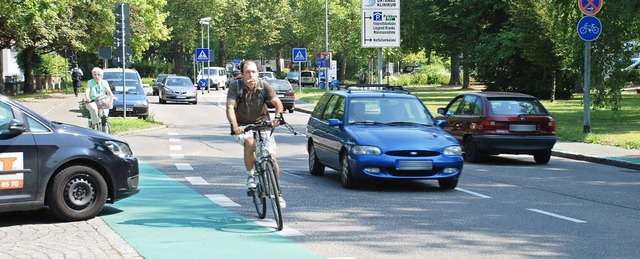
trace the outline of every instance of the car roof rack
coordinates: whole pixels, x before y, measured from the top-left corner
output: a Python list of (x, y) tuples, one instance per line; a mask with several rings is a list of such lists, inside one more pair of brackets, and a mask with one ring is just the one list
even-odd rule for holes
[(349, 93), (351, 93), (352, 88), (357, 88), (360, 90), (376, 90), (395, 91), (399, 91), (404, 92), (410, 95), (410, 91), (405, 89), (401, 86), (397, 86), (386, 84), (347, 84), (345, 85), (341, 85), (333, 86), (329, 89), (341, 90), (345, 90)]

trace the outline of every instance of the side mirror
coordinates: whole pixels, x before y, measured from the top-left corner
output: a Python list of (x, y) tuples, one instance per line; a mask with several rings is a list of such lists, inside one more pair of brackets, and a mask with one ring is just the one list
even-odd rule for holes
[(437, 111), (439, 114), (445, 115), (445, 108), (438, 108)]
[(329, 119), (328, 122), (329, 122), (329, 126), (339, 126), (341, 123), (342, 122), (338, 119)]

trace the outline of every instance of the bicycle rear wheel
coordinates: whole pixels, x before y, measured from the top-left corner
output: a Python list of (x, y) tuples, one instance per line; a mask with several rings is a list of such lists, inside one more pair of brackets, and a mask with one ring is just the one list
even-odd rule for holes
[(273, 161), (266, 161), (265, 172), (268, 183), (268, 195), (270, 199), (270, 203), (271, 203), (274, 216), (277, 226), (277, 230), (283, 230), (283, 220), (281, 208), (279, 200), (280, 194), (279, 188), (278, 181), (276, 177), (275, 166)]
[(101, 130), (106, 133), (110, 134), (110, 126), (109, 121), (107, 117), (103, 115), (101, 119)]
[[(256, 183), (256, 188), (253, 190), (251, 190), (253, 198), (253, 202), (257, 213), (260, 219), (264, 219), (266, 216), (266, 207), (267, 209), (266, 200), (266, 193), (264, 187), (267, 186), (264, 178), (264, 174), (258, 172), (256, 178), (257, 182)], [(256, 167), (255, 168), (256, 170), (260, 170)]]

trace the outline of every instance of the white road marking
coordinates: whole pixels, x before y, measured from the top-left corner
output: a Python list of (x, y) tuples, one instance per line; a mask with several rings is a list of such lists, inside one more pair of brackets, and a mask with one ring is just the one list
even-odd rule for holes
[(226, 207), (240, 207), (241, 205), (234, 202), (226, 196), (222, 194), (205, 194), (205, 195), (208, 199), (221, 206)]
[(184, 159), (184, 155), (182, 154), (170, 154), (171, 158), (174, 159)]
[(169, 147), (170, 151), (180, 151), (182, 150), (182, 146), (180, 145), (170, 145)]
[(254, 222), (268, 229), (271, 229), (278, 234), (285, 237), (298, 236), (304, 236), (304, 234), (292, 228), (288, 227), (285, 225), (281, 231), (277, 231), (275, 228), (276, 225), (275, 220), (271, 219), (259, 219)]
[(205, 181), (202, 177), (185, 177), (186, 180), (190, 182), (191, 185), (209, 185), (209, 183)]
[(581, 220), (568, 217), (560, 215), (545, 211), (536, 209), (527, 209), (527, 210), (538, 213), (554, 217), (565, 220), (574, 222), (575, 223), (586, 223), (586, 221)]
[(178, 138), (171, 138), (170, 137), (169, 142), (179, 142), (182, 141)]
[(175, 136), (179, 134), (176, 132), (168, 132), (167, 134), (171, 136)]
[(478, 193), (474, 192), (460, 188), (457, 188), (455, 189), (472, 195), (477, 196), (481, 198), (491, 198), (493, 197), (485, 195)]
[(192, 166), (190, 164), (186, 163), (175, 163), (176, 168), (179, 170), (193, 170)]

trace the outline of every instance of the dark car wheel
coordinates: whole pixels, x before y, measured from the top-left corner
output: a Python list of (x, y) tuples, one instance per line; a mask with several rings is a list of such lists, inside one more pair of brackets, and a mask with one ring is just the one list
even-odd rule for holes
[(56, 175), (48, 189), (46, 198), (51, 212), (57, 217), (64, 220), (71, 221), (86, 220), (94, 217), (101, 212), (107, 199), (107, 184), (101, 175), (95, 169), (85, 166), (77, 165), (66, 168)]
[(325, 170), (325, 166), (319, 161), (316, 155), (315, 148), (313, 144), (310, 144), (309, 147), (309, 159), (308, 157), (309, 168), (311, 175), (317, 176), (321, 176), (323, 175)]
[(551, 154), (551, 150), (545, 150), (541, 151), (537, 151), (535, 154), (534, 152), (534, 159), (537, 164), (547, 164), (550, 160)]
[(463, 155), (465, 161), (473, 163), (484, 162), (488, 159), (487, 155), (483, 154), (478, 150), (476, 145), (474, 141), (473, 142), (473, 137), (469, 137), (465, 140), (464, 151)]
[(443, 189), (454, 189), (456, 188), (458, 183), (458, 179), (453, 179), (447, 178), (449, 179), (440, 179), (438, 180), (440, 188)]
[(294, 112), (294, 108), (290, 108), (288, 109), (289, 113), (293, 113)]
[(347, 189), (355, 188), (356, 184), (353, 178), (352, 173), (349, 166), (348, 155), (344, 152), (341, 156), (341, 164), (340, 173), (342, 186)]

